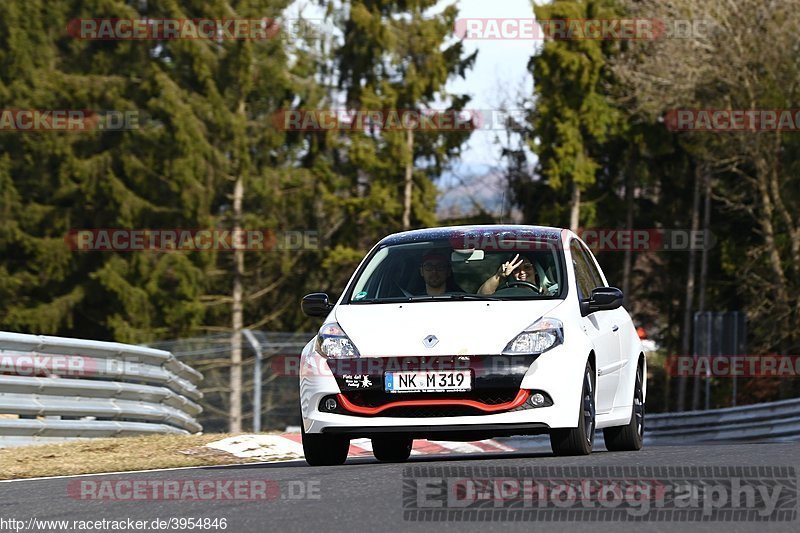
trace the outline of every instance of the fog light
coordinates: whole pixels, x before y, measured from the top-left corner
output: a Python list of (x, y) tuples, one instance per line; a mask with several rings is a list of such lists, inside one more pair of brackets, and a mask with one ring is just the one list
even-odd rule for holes
[(533, 393), (535, 394), (531, 395), (530, 400), (531, 404), (535, 407), (540, 407), (544, 405), (545, 401), (545, 397), (540, 393)]
[(328, 411), (334, 411), (337, 409), (338, 405), (337, 401), (333, 398), (329, 398), (325, 400), (325, 409)]

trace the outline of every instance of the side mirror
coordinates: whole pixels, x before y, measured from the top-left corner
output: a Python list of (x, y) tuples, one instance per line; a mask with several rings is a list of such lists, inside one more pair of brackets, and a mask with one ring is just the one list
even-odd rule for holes
[(301, 309), (306, 316), (313, 317), (326, 317), (334, 305), (329, 302), (328, 294), (322, 293), (313, 293), (304, 296), (301, 302)]
[(586, 316), (596, 311), (609, 310), (617, 309), (622, 306), (624, 298), (621, 290), (614, 287), (598, 287), (593, 290), (590, 298), (580, 302), (581, 312), (582, 316)]

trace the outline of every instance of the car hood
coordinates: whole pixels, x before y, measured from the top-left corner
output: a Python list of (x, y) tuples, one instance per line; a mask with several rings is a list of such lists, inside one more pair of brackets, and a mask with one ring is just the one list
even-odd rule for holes
[[(334, 313), (335, 319), (358, 349), (362, 357), (442, 355), (480, 355), (500, 353), (512, 339), (526, 327), (558, 306), (564, 300), (525, 300), (521, 301), (489, 301), (421, 302), (382, 304), (354, 304), (338, 306)], [(433, 346), (428, 348), (422, 340), (431, 335), (437, 336), (438, 342)]]

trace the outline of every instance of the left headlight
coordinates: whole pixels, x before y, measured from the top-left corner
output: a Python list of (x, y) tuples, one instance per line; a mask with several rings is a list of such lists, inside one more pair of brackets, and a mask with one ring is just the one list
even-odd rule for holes
[(538, 320), (523, 330), (521, 333), (511, 340), (503, 351), (504, 354), (540, 354), (558, 345), (563, 343), (564, 338), (563, 331), (563, 324), (559, 319), (543, 317)]
[(317, 336), (315, 348), (318, 353), (328, 358), (336, 358), (359, 357), (360, 355), (355, 346), (337, 322), (323, 324)]

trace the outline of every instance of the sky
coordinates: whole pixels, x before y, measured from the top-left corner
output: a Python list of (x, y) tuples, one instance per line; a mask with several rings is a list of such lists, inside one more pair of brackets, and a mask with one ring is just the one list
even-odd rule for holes
[[(440, 191), (436, 209), (441, 219), (462, 212), (470, 212), (475, 204), (503, 219), (515, 215), (507, 213), (507, 187), (500, 159), (501, 146), (497, 141), (506, 141), (504, 132), (479, 130), (473, 133), (463, 148), (460, 160), (453, 163), (451, 170), (444, 173), (438, 183)], [(501, 107), (515, 109), (520, 96), (531, 96), (533, 88), (533, 78), (527, 70), (528, 61), (539, 43), (525, 40), (484, 40), (464, 39), (466, 54), (479, 51), (473, 68), (464, 79), (459, 78), (450, 82), (447, 88), (450, 93), (468, 94), (473, 98), (468, 107), (472, 109), (486, 110)], [(534, 18), (530, 0), (458, 0), (459, 18)]]
[[(516, 107), (513, 102), (522, 94), (529, 96), (532, 92), (532, 78), (527, 71), (527, 63), (534, 50), (535, 42), (522, 40), (478, 40), (464, 39), (467, 54), (479, 50), (475, 66), (464, 79), (453, 80), (447, 87), (452, 92), (470, 94), (473, 98), (470, 107), (474, 109), (493, 109), (507, 102), (510, 108)], [(459, 18), (533, 18), (533, 11), (529, 0), (458, 0)], [(487, 132), (483, 131), (474, 133), (464, 151), (461, 165), (467, 169), (476, 170), (497, 165), (499, 147), (494, 144), (494, 138), (503, 132)]]

